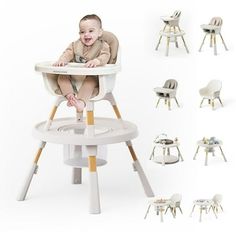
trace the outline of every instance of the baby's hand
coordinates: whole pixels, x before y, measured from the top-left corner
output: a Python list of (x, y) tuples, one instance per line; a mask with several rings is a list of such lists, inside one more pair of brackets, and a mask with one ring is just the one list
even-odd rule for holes
[(85, 67), (92, 68), (100, 65), (100, 61), (98, 59), (94, 59), (89, 61), (85, 64)]
[(53, 62), (53, 66), (64, 66), (69, 63), (62, 61), (58, 61), (54, 63)]

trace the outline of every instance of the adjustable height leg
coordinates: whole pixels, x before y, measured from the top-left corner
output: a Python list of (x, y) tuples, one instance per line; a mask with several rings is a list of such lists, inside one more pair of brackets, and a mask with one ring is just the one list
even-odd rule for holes
[[(27, 176), (24, 183), (19, 195), (17, 198), (18, 201), (24, 201), (25, 199), (29, 188), (34, 174), (36, 174), (38, 167), (38, 162), (41, 155), (42, 151), (46, 144), (46, 142), (41, 141), (39, 145), (39, 147), (34, 159), (33, 163)], [(45, 130), (47, 130), (50, 128), (51, 124), (56, 112), (58, 107), (63, 100), (65, 100), (64, 97), (59, 97), (56, 101), (54, 106), (51, 112), (48, 120), (46, 124), (45, 125)]]
[[(91, 214), (98, 214), (101, 212), (100, 207), (100, 199), (99, 194), (98, 179), (96, 161), (97, 150), (97, 146), (86, 146), (89, 155), (88, 159), (89, 173), (90, 189), (89, 193), (90, 205), (90, 210), (89, 210)], [(93, 102), (88, 102), (87, 105), (87, 132), (86, 134), (90, 137), (94, 135), (94, 119), (93, 106)]]
[(207, 33), (206, 33), (201, 44), (200, 49), (199, 47), (199, 51), (200, 53), (202, 48), (207, 35)]
[[(131, 141), (127, 141), (126, 144), (127, 145), (132, 157), (133, 161), (133, 165), (135, 169), (136, 170), (137, 170), (139, 176), (145, 192), (148, 197), (154, 197), (154, 194), (149, 183), (141, 166), (137, 158), (133, 148), (132, 145)], [(117, 106), (114, 98), (111, 92), (106, 98), (111, 104), (116, 115), (117, 119), (118, 119), (122, 121), (121, 115), (119, 111), (118, 106)]]
[(141, 164), (140, 164), (138, 159), (137, 158), (131, 142), (132, 141), (127, 141), (126, 144), (127, 145), (133, 160), (134, 161), (133, 164), (138, 173), (140, 180), (142, 184), (147, 197), (154, 197), (154, 194), (152, 189), (142, 168)]
[(228, 49), (221, 34), (222, 33), (219, 34), (222, 40), (222, 42), (224, 46), (226, 51), (228, 51)]

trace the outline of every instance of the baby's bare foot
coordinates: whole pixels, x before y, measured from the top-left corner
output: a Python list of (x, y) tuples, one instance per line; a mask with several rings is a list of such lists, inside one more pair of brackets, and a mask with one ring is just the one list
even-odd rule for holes
[(77, 99), (75, 103), (73, 105), (77, 110), (78, 112), (82, 112), (84, 109), (86, 104), (85, 103), (82, 99)]

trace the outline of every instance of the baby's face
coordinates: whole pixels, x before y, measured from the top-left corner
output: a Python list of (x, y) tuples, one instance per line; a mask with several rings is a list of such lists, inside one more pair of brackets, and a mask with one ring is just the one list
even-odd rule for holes
[(84, 44), (87, 46), (89, 46), (93, 45), (96, 40), (102, 35), (102, 30), (98, 21), (93, 19), (89, 19), (87, 20), (81, 21), (79, 26), (80, 28), (80, 38), (83, 44)]

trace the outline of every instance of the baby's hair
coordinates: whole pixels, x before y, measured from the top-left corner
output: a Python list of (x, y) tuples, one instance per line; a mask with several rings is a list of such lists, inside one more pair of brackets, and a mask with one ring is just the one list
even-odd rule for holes
[(83, 21), (89, 20), (92, 19), (96, 20), (99, 24), (101, 29), (102, 27), (102, 22), (100, 18), (101, 17), (99, 17), (95, 14), (89, 14), (91, 15), (87, 15), (83, 17), (80, 21), (80, 22)]

